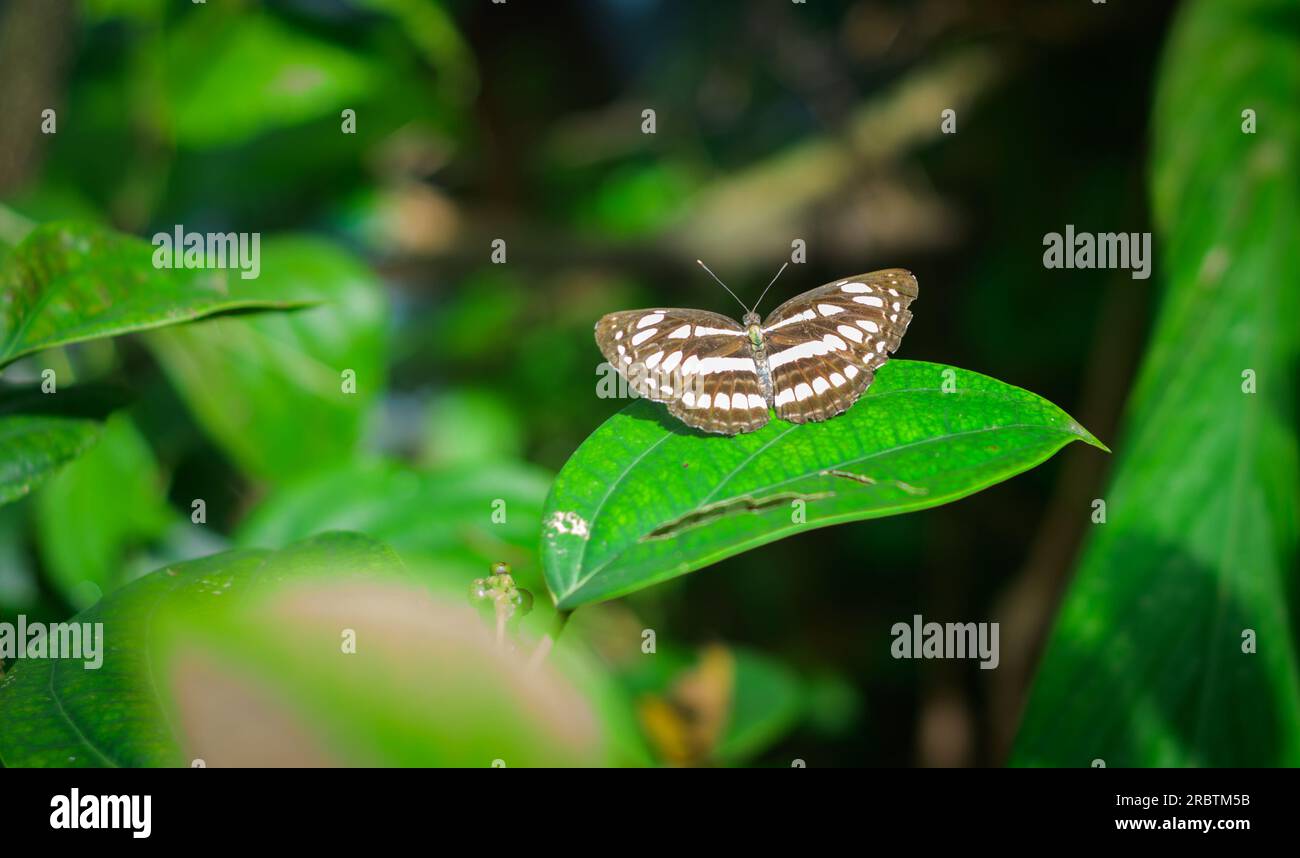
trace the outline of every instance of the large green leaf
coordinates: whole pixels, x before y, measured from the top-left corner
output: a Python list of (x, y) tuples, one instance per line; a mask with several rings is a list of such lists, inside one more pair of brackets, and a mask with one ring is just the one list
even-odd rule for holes
[(625, 594), (797, 532), (834, 524), (929, 508), (965, 496), (1039, 464), (1072, 440), (1103, 446), (1067, 414), (1036, 395), (975, 373), (923, 362), (892, 361), (884, 366), (866, 396), (844, 415), (826, 422), (796, 425), (776, 420), (757, 432), (729, 438), (692, 431), (666, 414), (662, 406), (639, 400), (605, 422), (579, 448), (558, 475), (544, 510), (542, 550), (548, 584), (561, 610)]
[(8, 503), (26, 495), (65, 464), (89, 449), (99, 439), (103, 418), (123, 401), (120, 393), (102, 388), (75, 388), (48, 394), (41, 392), (40, 388), (0, 388), (0, 504)]
[[(1295, 422), (1296, 361), (1300, 338), (1300, 27), (1295, 4), (1281, 0), (1201, 1), (1185, 7), (1174, 28), (1161, 72), (1155, 121), (1153, 195), (1167, 291), (1131, 406), (1114, 482), (1105, 494), (1107, 522), (1097, 525), (1049, 642), (1019, 735), (1012, 762), (1033, 765), (1084, 765), (1101, 758), (1109, 766), (1300, 765), (1300, 691), (1293, 615), (1300, 489)], [(1257, 133), (1242, 133), (1243, 109), (1257, 116)]]
[[(105, 643), (102, 666), (88, 670), (82, 658), (27, 658), (8, 662), (0, 686), (0, 759), (7, 766), (175, 766), (201, 759), (208, 766), (265, 765), (493, 765), (595, 765), (638, 760), (628, 721), (602, 682), (570, 652), (556, 652), (540, 671), (527, 668), (523, 655), (501, 648), (467, 605), (440, 601), (408, 582), (393, 552), (359, 534), (330, 534), (278, 551), (235, 551), (172, 566), (135, 581), (74, 618), (80, 623), (103, 623)], [(354, 652), (345, 647), (345, 631), (354, 633)]]
[[(245, 471), (266, 480), (283, 481), (348, 460), (360, 441), (368, 410), (384, 387), (387, 344), (387, 302), (374, 275), (350, 254), (322, 240), (305, 237), (283, 237), (263, 242), (261, 279), (285, 292), (310, 291), (322, 301), (320, 306), (290, 314), (224, 316), (193, 325), (156, 332), (147, 339), (164, 368), (205, 429)], [(355, 387), (345, 384), (344, 372), (355, 372)]]
[(0, 264), (0, 368), (26, 354), (59, 345), (164, 326), (222, 312), (250, 308), (283, 308), (301, 305), (309, 299), (309, 293), (285, 291), (283, 283), (240, 277), (238, 272), (217, 269), (195, 270), (154, 268), (152, 244), (93, 225), (63, 222), (37, 226)]
[(120, 413), (109, 418), (98, 446), (54, 476), (36, 495), (35, 516), (37, 543), (51, 583), (70, 604), (79, 609), (87, 607), (124, 582), (121, 575), (124, 556), (131, 546), (159, 537), (176, 516), (167, 504), (164, 480), (148, 444), (128, 417)]

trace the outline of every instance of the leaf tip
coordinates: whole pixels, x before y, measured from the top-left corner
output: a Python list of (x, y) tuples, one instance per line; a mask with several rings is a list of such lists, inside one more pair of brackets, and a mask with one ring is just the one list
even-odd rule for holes
[(1071, 421), (1070, 430), (1086, 443), (1099, 449), (1111, 455), (1112, 450), (1080, 424), (1076, 421)]

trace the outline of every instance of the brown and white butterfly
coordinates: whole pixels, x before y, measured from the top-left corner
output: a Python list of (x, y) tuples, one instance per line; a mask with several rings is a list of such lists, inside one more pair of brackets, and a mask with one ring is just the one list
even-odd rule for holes
[(918, 295), (917, 279), (904, 269), (887, 269), (832, 282), (790, 299), (763, 319), (748, 309), (741, 323), (717, 313), (686, 309), (649, 309), (611, 313), (598, 320), (595, 339), (604, 356), (642, 397), (667, 403), (668, 411), (688, 425), (709, 432), (731, 435), (758, 430), (769, 422), (771, 408), (781, 419), (795, 423), (823, 421), (847, 411), (869, 386), (877, 370), (898, 347), (912, 317), (908, 307)]

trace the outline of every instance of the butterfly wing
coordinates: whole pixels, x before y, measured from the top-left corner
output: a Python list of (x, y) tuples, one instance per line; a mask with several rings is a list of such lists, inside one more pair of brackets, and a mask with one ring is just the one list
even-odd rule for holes
[(833, 282), (801, 294), (777, 307), (763, 323), (776, 415), (793, 423), (826, 420), (848, 409), (870, 385), (876, 371), (897, 348), (912, 317), (908, 307), (918, 294), (917, 278), (904, 269), (887, 269)]
[(650, 309), (611, 313), (601, 318), (595, 327), (595, 338), (604, 357), (627, 379), (630, 387), (643, 397), (668, 404), (669, 412), (690, 426), (719, 434), (736, 434), (761, 428), (771, 417), (749, 341), (743, 328), (734, 320), (716, 313), (681, 309)]

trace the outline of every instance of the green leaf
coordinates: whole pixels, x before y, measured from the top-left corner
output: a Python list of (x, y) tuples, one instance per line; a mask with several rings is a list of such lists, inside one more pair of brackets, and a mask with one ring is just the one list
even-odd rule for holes
[(444, 465), (517, 459), (524, 448), (522, 422), (506, 396), (486, 390), (454, 389), (438, 396), (431, 403), (425, 416), (420, 459), (430, 464)]
[[(1109, 766), (1294, 766), (1300, 763), (1300, 685), (1295, 646), (1294, 588), (1300, 518), (1300, 463), (1297, 456), (1295, 400), (1300, 314), (1300, 141), (1300, 30), (1293, 3), (1270, 0), (1203, 2), (1183, 6), (1162, 65), (1154, 128), (1153, 197), (1167, 291), (1130, 408), (1113, 482), (1105, 494), (1107, 521), (1095, 527), (1040, 666), (1011, 762), (1023, 765), (1089, 766), (1097, 758)], [(1243, 109), (1256, 111), (1257, 133), (1242, 133)]]
[(124, 582), (120, 574), (127, 549), (159, 536), (175, 517), (166, 502), (165, 483), (148, 445), (128, 417), (119, 414), (109, 418), (98, 446), (54, 476), (36, 496), (35, 515), (37, 544), (51, 583), (74, 608), (85, 608)]
[(479, 84), (472, 51), (459, 32), (449, 11), (440, 5), (419, 0), (360, 0), (359, 5), (390, 15), (399, 22), (406, 37), (418, 47), (437, 73), (437, 83), (441, 92), (458, 101), (468, 101), (477, 93)]
[(25, 543), (25, 534), (27, 530), (27, 506), (20, 504), (10, 504), (0, 507), (0, 617), (9, 617), (31, 610), (37, 603), (39, 594), (36, 574), (30, 554)]
[[(208, 434), (249, 474), (279, 483), (350, 459), (358, 447), (369, 408), (384, 388), (387, 345), (387, 302), (372, 272), (348, 253), (322, 240), (305, 237), (282, 237), (262, 242), (261, 280), (276, 292), (299, 293), (309, 291), (323, 302), (320, 306), (290, 314), (226, 316), (189, 326), (154, 333), (147, 340), (168, 375)], [(345, 371), (355, 373), (355, 393), (345, 386)]]
[(798, 675), (777, 660), (750, 650), (714, 644), (702, 648), (695, 658), (675, 647), (659, 647), (653, 659), (636, 659), (622, 667), (619, 679), (638, 703), (642, 728), (661, 761), (671, 765), (740, 765), (751, 762), (797, 727), (806, 710), (802, 697), (809, 691)]
[(867, 394), (845, 414), (826, 422), (796, 425), (776, 420), (757, 432), (729, 438), (688, 430), (656, 404), (639, 400), (605, 422), (579, 448), (559, 473), (544, 509), (542, 551), (547, 582), (560, 609), (623, 595), (792, 534), (833, 524), (933, 507), (965, 496), (1039, 464), (1069, 442), (1079, 440), (1105, 448), (1067, 414), (1036, 395), (976, 373), (923, 362), (892, 361), (884, 366)]
[(183, 147), (206, 148), (238, 144), (269, 130), (303, 123), (331, 114), (338, 117), (342, 107), (358, 107), (374, 86), (377, 77), (367, 60), (344, 49), (296, 31), (263, 14), (225, 16), (216, 11), (202, 10), (200, 14), (191, 14), (168, 41), (167, 63), (176, 138)]
[(293, 307), (306, 303), (306, 295), (289, 293), (271, 281), (241, 278), (237, 273), (217, 269), (193, 270), (158, 269), (153, 266), (153, 245), (94, 225), (63, 222), (38, 226), (0, 264), (0, 368), (26, 354), (61, 345), (159, 327), (236, 309)]
[[(568, 651), (556, 651), (540, 671), (531, 670), (520, 655), (500, 648), (469, 606), (438, 601), (406, 579), (395, 554), (359, 534), (330, 534), (278, 551), (234, 551), (169, 567), (125, 586), (75, 618), (78, 623), (103, 623), (102, 665), (88, 670), (83, 658), (27, 658), (8, 661), (0, 686), (0, 758), (6, 766), (187, 766), (199, 758), (208, 766), (285, 765), (492, 765), (596, 765), (639, 760), (627, 718), (598, 675)], [(355, 651), (347, 651), (343, 630), (355, 633)]]
[(784, 737), (796, 727), (803, 713), (802, 695), (804, 690), (797, 675), (783, 665), (759, 653), (743, 649), (735, 649), (734, 684), (727, 725), (715, 751), (717, 758), (731, 765), (739, 765), (755, 758)]
[(525, 588), (542, 584), (535, 560), (536, 536), (540, 527), (542, 506), (551, 476), (537, 467), (508, 463), (482, 463), (425, 472), (392, 462), (351, 462), (272, 492), (253, 512), (238, 532), (237, 543), (247, 546), (278, 547), (326, 530), (353, 530), (368, 533), (396, 549), (410, 565), (436, 569), (451, 576), (462, 590), (474, 577), (484, 575), (493, 561), (511, 562), (516, 577)]
[(0, 388), (0, 504), (9, 503), (26, 495), (65, 464), (71, 461), (93, 446), (100, 436), (103, 418), (123, 401), (120, 392), (100, 387), (76, 388), (45, 395), (39, 388)]

